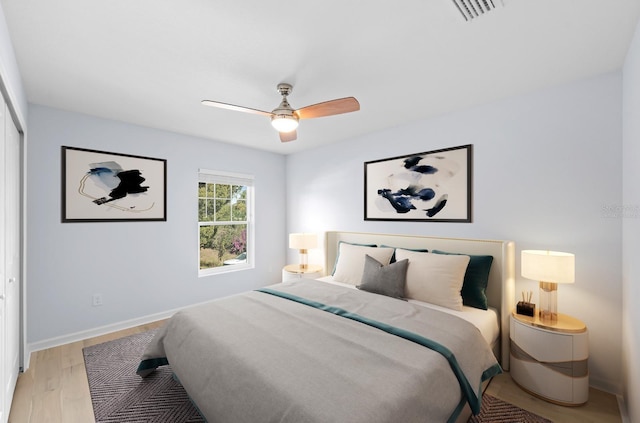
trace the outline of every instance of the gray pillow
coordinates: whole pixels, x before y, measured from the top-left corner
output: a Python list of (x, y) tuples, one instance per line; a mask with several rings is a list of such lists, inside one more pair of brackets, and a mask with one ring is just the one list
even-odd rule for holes
[(395, 298), (402, 299), (405, 295), (405, 286), (406, 274), (408, 266), (408, 258), (385, 266), (369, 255), (365, 255), (365, 262), (363, 275), (361, 284), (357, 287), (362, 290)]

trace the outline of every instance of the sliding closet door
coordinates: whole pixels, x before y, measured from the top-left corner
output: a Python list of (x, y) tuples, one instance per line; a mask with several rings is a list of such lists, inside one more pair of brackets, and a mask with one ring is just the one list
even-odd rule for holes
[(5, 341), (4, 403), (5, 413), (9, 411), (19, 371), (20, 361), (20, 337), (21, 271), (21, 172), (20, 135), (5, 104), (4, 122), (5, 132), (5, 199), (6, 203), (5, 220)]
[(6, 312), (6, 296), (5, 292), (6, 270), (5, 260), (6, 254), (5, 242), (6, 238), (6, 231), (5, 218), (7, 205), (6, 201), (5, 168), (5, 145), (4, 117), (6, 110), (3, 100), (0, 109), (0, 165), (2, 168), (0, 171), (0, 279), (0, 363), (3, 363), (0, 367), (0, 379), (3, 390), (2, 395), (0, 395), (0, 422), (7, 422), (9, 411), (5, 403), (6, 399), (4, 394), (4, 390), (6, 378), (4, 377), (5, 369), (5, 334)]
[(0, 264), (0, 383), (2, 389), (0, 396), (0, 423), (7, 422), (19, 370), (20, 345), (21, 263), (21, 152), (21, 145), (20, 136), (3, 101), (0, 105)]

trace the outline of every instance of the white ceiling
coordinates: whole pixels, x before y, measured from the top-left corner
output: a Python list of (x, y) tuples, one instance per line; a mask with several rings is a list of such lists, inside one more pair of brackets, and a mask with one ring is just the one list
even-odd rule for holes
[[(640, 13), (640, 0), (492, 0), (500, 7), (467, 23), (451, 0), (339, 0), (274, 2), (247, 0), (1, 0), (29, 102), (270, 151), (288, 154), (525, 92), (621, 68)], [(294, 109), (339, 97), (354, 96), (361, 102), (360, 112), (301, 121), (297, 141), (282, 144), (267, 117), (201, 106), (202, 98), (270, 111), (281, 101), (275, 86), (282, 81), (295, 85), (289, 100)]]

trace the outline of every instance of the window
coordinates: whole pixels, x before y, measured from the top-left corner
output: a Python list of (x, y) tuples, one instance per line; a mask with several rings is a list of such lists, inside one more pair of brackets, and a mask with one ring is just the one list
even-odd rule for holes
[(199, 256), (199, 275), (201, 276), (253, 267), (253, 176), (211, 171), (200, 169), (198, 183)]

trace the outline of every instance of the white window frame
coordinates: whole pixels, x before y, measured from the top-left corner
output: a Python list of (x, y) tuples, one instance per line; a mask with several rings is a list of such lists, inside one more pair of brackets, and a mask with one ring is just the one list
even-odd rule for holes
[[(233, 221), (220, 223), (210, 222), (201, 222), (198, 214), (198, 225), (197, 229), (198, 233), (198, 276), (200, 277), (251, 269), (255, 268), (255, 250), (254, 246), (255, 242), (254, 203), (254, 175), (211, 170), (205, 169), (199, 169), (198, 174), (198, 184), (202, 182), (209, 183), (240, 185), (247, 186), (246, 199), (247, 204), (246, 207), (247, 218), (246, 223), (247, 227), (246, 240), (247, 246), (246, 251), (247, 255), (247, 259), (246, 263), (237, 264), (206, 269), (200, 269), (200, 227), (210, 225), (221, 225), (238, 223)], [(199, 193), (197, 198), (199, 199)]]

